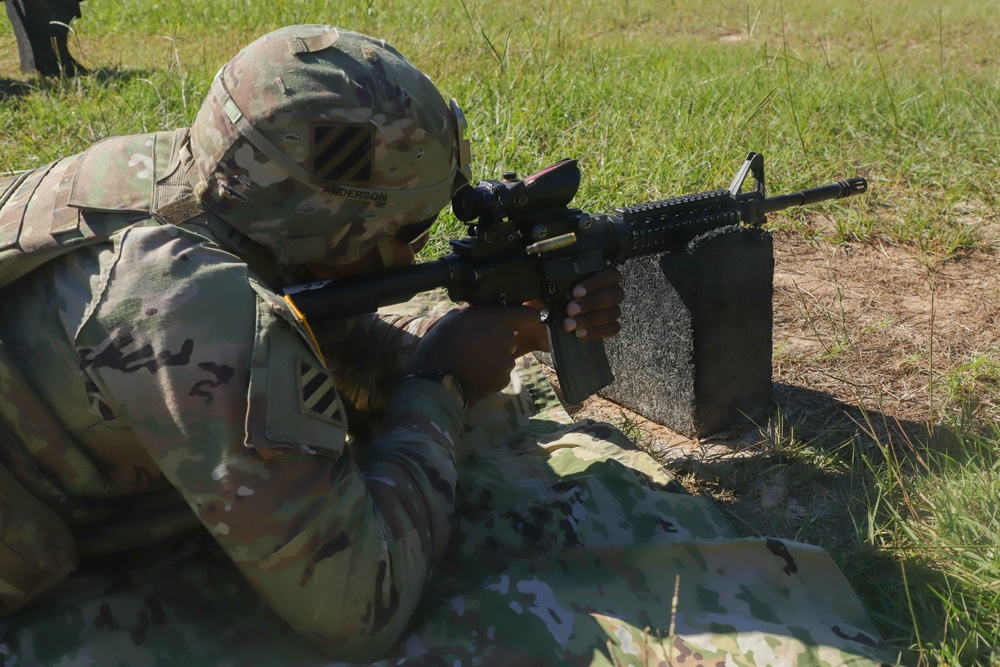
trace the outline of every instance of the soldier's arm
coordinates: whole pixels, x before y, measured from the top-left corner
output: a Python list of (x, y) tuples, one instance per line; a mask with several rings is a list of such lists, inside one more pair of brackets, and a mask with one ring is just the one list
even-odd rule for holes
[(335, 336), (328, 336), (321, 343), (323, 356), (327, 366), (336, 376), (340, 392), (361, 411), (385, 411), (394, 392), (413, 353), (422, 338), (435, 322), (433, 318), (404, 315), (380, 315), (372, 314), (347, 318)]
[(146, 229), (129, 232), (104, 271), (95, 309), (75, 338), (84, 370), (130, 427), (205, 526), (256, 588), (296, 631), (337, 657), (355, 660), (375, 659), (397, 640), (414, 609), (430, 572), (448, 543), (456, 475), (454, 462), (463, 410), (443, 388), (424, 380), (404, 381), (389, 413), (386, 429), (359, 465), (344, 448), (344, 426), (332, 380), (302, 336), (248, 286), (245, 266), (227, 254), (182, 238), (164, 238), (175, 231)]

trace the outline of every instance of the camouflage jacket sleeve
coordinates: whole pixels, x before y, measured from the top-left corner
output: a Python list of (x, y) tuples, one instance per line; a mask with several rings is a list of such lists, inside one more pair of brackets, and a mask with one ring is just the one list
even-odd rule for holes
[(83, 372), (103, 398), (124, 419), (164, 473), (256, 589), (296, 631), (337, 657), (366, 661), (387, 650), (399, 636), (416, 605), (433, 566), (448, 543), (456, 480), (455, 457), (462, 410), (438, 385), (414, 379), (399, 385), (383, 431), (359, 464), (345, 450), (343, 417), (333, 380), (303, 338), (283, 318), (279, 305), (260, 298), (248, 285), (247, 268), (238, 259), (174, 227), (132, 229), (116, 239), (115, 252), (101, 255), (101, 277), (75, 338)]

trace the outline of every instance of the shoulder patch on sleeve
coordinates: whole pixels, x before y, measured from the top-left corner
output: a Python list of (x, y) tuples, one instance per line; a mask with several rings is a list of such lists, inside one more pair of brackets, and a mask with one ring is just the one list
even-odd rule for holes
[(343, 406), (332, 377), (328, 371), (317, 367), (308, 361), (299, 360), (300, 405), (303, 412), (346, 428), (346, 420), (344, 414)]

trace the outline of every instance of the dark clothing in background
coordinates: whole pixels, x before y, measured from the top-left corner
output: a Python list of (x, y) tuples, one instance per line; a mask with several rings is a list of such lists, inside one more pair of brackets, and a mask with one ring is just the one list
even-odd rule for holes
[(72, 19), (80, 17), (80, 0), (6, 0), (6, 12), (12, 24), (17, 42), (22, 72), (36, 72), (48, 76), (57, 76), (63, 73), (69, 76), (84, 72), (84, 68), (72, 58), (67, 47), (68, 25)]

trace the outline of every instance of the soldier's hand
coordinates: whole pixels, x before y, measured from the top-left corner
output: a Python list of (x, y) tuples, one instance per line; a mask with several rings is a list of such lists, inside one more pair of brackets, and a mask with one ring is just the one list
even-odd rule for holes
[[(624, 300), (625, 293), (621, 285), (622, 279), (620, 272), (615, 267), (609, 267), (579, 282), (572, 291), (572, 298), (567, 304), (562, 327), (566, 332), (575, 332), (577, 337), (587, 339), (604, 340), (612, 337), (620, 331), (621, 304)], [(519, 353), (522, 354), (538, 350), (550, 351), (545, 326), (540, 324), (536, 327), (519, 331)], [(542, 302), (532, 302), (528, 304), (537, 309), (542, 307)]]
[(475, 306), (454, 310), (442, 317), (424, 337), (415, 351), (406, 372), (411, 373), (423, 370), (439, 370), (455, 376), (464, 388), (470, 406), (509, 384), (510, 374), (520, 350), (518, 331), (539, 326), (539, 315), (536, 309), (525, 306)]
[(572, 295), (573, 299), (567, 304), (566, 317), (562, 324), (564, 331), (575, 332), (578, 338), (603, 340), (612, 337), (620, 331), (621, 304), (624, 300), (625, 293), (621, 285), (622, 279), (620, 272), (615, 267), (609, 267), (582, 281), (573, 288)]

